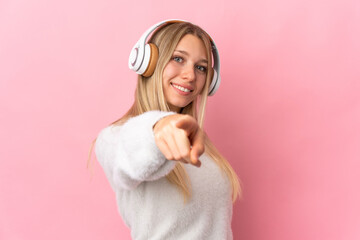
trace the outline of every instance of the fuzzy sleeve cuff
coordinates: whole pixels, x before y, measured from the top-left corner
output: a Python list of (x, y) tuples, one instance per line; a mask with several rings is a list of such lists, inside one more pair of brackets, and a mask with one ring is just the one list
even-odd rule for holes
[(153, 125), (162, 118), (175, 113), (173, 112), (149, 111), (135, 117), (131, 118), (121, 126), (116, 126), (112, 125), (107, 127), (100, 132), (96, 141), (95, 150), (96, 155), (99, 162), (103, 168), (113, 188), (133, 189), (143, 181), (152, 181), (165, 176), (175, 167), (175, 161), (171, 161), (167, 160), (157, 146), (155, 142), (153, 130)]

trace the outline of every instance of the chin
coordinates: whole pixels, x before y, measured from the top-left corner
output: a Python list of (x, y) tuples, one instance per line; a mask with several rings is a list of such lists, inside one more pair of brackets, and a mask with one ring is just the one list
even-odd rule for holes
[(182, 109), (190, 104), (191, 103), (168, 103), (168, 104), (171, 109), (171, 106), (176, 108), (180, 108), (180, 112), (181, 110)]
[(191, 103), (183, 103), (181, 104), (174, 104), (174, 106), (181, 108), (183, 108), (189, 105)]

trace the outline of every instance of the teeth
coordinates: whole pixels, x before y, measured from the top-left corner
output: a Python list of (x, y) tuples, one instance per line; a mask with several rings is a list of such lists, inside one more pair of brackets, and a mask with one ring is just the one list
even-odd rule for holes
[(172, 84), (174, 87), (184, 92), (190, 92), (190, 90), (186, 88), (173, 84)]

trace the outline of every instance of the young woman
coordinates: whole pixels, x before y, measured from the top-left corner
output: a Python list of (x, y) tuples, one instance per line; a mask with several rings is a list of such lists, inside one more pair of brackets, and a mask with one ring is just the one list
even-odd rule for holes
[[(240, 187), (237, 175), (227, 161), (217, 150), (202, 129), (207, 95), (213, 95), (219, 85), (219, 61), (215, 44), (206, 32), (199, 27), (188, 22), (169, 20), (157, 24), (148, 30), (134, 47), (130, 55), (129, 67), (139, 73), (134, 104), (124, 116), (101, 131), (96, 140), (95, 153), (115, 193), (119, 212), (127, 226), (131, 229), (132, 239), (170, 239), (183, 240), (200, 239), (215, 240), (232, 239), (231, 221), (232, 217), (232, 204), (240, 194)], [(146, 37), (153, 33), (143, 53)]]

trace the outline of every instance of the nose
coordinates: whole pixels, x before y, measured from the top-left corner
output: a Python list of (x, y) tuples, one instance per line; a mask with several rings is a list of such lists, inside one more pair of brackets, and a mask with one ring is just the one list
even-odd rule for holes
[(181, 75), (184, 80), (190, 81), (194, 81), (196, 76), (195, 74), (195, 70), (193, 66), (189, 64), (190, 65), (187, 65), (183, 67)]

